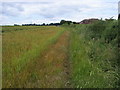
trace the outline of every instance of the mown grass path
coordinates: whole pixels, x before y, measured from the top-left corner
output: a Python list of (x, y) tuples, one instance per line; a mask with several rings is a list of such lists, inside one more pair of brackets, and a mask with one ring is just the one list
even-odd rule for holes
[[(42, 54), (42, 58), (39, 58), (42, 60), (47, 64), (45, 68), (43, 67), (42, 69), (40, 65), (40, 68), (39, 65), (36, 66), (42, 70), (41, 73), (44, 73), (45, 77), (42, 78), (44, 79), (42, 83), (43, 85), (43, 87), (66, 87), (70, 86), (69, 79), (70, 75), (69, 77), (70, 71), (70, 66), (68, 58), (68, 54), (69, 40), (69, 32), (67, 31), (65, 31), (59, 38), (55, 44), (50, 47), (48, 51), (47, 51)], [(38, 62), (39, 64), (39, 61)]]
[(16, 82), (14, 83), (14, 87), (17, 87), (15, 86), (22, 88), (20, 87), (29, 88), (60, 88), (69, 87), (71, 86), (69, 81), (70, 77), (70, 66), (68, 58), (69, 41), (70, 33), (69, 31), (64, 31), (62, 35), (51, 45), (48, 48), (48, 49), (41, 54), (36, 58), (27, 64), (27, 65), (22, 72), (18, 74), (15, 78), (16, 78)]
[(31, 71), (32, 74), (33, 72), (32, 77), (34, 80), (29, 81), (24, 85), (27, 87), (35, 87), (50, 88), (54, 88), (52, 87), (57, 88), (66, 87), (70, 84), (68, 80), (69, 80), (69, 66), (68, 55), (69, 39), (69, 32), (67, 31), (65, 31), (58, 39), (53, 45), (51, 45), (47, 51), (43, 52), (41, 56), (37, 58), (36, 62), (33, 65), (34, 69), (33, 67)]

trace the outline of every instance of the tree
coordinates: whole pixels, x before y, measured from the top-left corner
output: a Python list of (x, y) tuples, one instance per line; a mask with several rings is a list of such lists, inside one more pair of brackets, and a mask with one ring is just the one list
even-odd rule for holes
[(60, 26), (61, 25), (65, 24), (66, 21), (65, 20), (61, 20), (60, 22)]
[(120, 15), (119, 13), (118, 18), (120, 21)]
[(45, 23), (43, 23), (42, 26), (45, 26)]
[(66, 24), (70, 25), (72, 22), (73, 21), (69, 21), (61, 20), (60, 23), (60, 25)]

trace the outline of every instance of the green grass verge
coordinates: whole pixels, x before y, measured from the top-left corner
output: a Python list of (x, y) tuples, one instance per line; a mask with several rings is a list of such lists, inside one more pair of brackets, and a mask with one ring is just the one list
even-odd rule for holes
[[(117, 61), (117, 54), (116, 49), (117, 51), (116, 42), (116, 38), (113, 40), (109, 42), (111, 43), (106, 43), (103, 38), (105, 37), (103, 35), (102, 38), (100, 38), (96, 39), (97, 35), (96, 37), (93, 33), (95, 32), (90, 32), (94, 29), (91, 30), (90, 27), (93, 25), (72, 25), (70, 29), (71, 29), (71, 33), (70, 50), (70, 59), (72, 63), (72, 78), (71, 82), (73, 83), (73, 87), (80, 88), (113, 88), (118, 87), (118, 81), (119, 79)], [(91, 36), (95, 36), (95, 39), (92, 39), (90, 38)], [(112, 25), (109, 25), (109, 27), (112, 27)], [(102, 26), (99, 27), (103, 28)], [(96, 28), (98, 28), (97, 26)], [(111, 33), (110, 31), (109, 33)]]

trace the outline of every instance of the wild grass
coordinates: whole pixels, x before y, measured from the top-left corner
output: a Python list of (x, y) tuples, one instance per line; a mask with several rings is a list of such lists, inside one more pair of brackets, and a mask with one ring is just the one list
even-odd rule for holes
[[(9, 27), (9, 29), (13, 30), (13, 31), (7, 32), (7, 31), (2, 34), (3, 38), (3, 52), (2, 50), (3, 58), (3, 87), (18, 87), (20, 86), (21, 82), (18, 83), (18, 86), (15, 84), (17, 80), (16, 76), (19, 77), (21, 77), (16, 75), (21, 75), (18, 73), (21, 73), (26, 67), (29, 63), (29, 62), (33, 62), (33, 63), (35, 62), (31, 60), (33, 60), (37, 57), (40, 56), (43, 51), (46, 50), (49, 45), (55, 42), (60, 35), (64, 32), (64, 29), (61, 27), (33, 27), (28, 27), (29, 30), (26, 30), (26, 27), (22, 27), (18, 26), (18, 28), (18, 31), (14, 31), (14, 29), (17, 28), (17, 27)], [(35, 78), (36, 78), (35, 74), (33, 74), (32, 77)], [(27, 72), (24, 72), (24, 77), (25, 77)], [(4, 32), (4, 28), (6, 29), (6, 27), (4, 27), (3, 26), (3, 30)], [(19, 29), (23, 29), (24, 30), (19, 30)]]
[[(69, 30), (70, 32), (70, 43), (67, 48), (63, 47), (64, 50), (65, 51), (70, 52), (66, 54), (68, 54), (71, 64), (70, 76), (71, 78), (71, 84), (76, 88), (114, 88), (119, 87), (120, 79), (119, 62), (117, 42), (118, 42), (118, 30), (117, 21), (116, 20), (112, 21), (102, 21), (96, 22), (92, 24), (86, 25), (64, 25), (59, 27), (49, 26), (27, 26), (3, 27), (2, 35), (3, 39), (2, 47), (3, 61), (3, 68), (2, 66), (3, 72), (3, 87), (15, 87), (19, 88), (24, 87), (32, 87), (30, 88), (39, 87), (62, 87), (61, 85), (63, 84), (60, 78), (63, 74), (62, 73), (63, 68), (62, 65), (63, 61), (62, 60), (59, 56), (62, 52), (63, 50), (60, 50), (59, 55), (56, 55), (59, 53), (56, 51), (60, 49), (54, 48), (54, 54), (50, 52), (48, 53), (50, 53), (49, 57), (49, 61), (44, 61), (46, 60), (40, 57), (42, 57), (42, 53), (47, 50), (49, 46), (55, 43), (58, 39), (57, 39), (65, 30)], [(69, 47), (69, 51), (65, 50)], [(63, 56), (67, 56), (64, 53), (63, 54)], [(53, 83), (53, 86), (51, 86), (51, 83)], [(52, 56), (51, 58), (50, 56), (51, 54)], [(65, 37), (61, 38), (64, 39)], [(55, 60), (57, 61), (52, 61)]]
[(71, 28), (70, 55), (70, 59), (72, 63), (72, 82), (76, 88), (112, 88), (119, 87), (118, 80), (119, 82), (119, 73), (118, 69), (119, 67), (117, 63), (118, 62), (117, 41), (117, 21), (110, 21), (106, 22), (100, 21), (90, 25), (72, 25)]

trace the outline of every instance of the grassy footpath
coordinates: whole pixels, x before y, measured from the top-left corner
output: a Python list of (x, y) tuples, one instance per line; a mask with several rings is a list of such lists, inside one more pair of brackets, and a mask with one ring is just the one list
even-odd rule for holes
[(51, 26), (40, 27), (38, 26), (34, 27), (30, 26), (24, 27), (19, 26), (13, 27), (3, 27), (3, 52), (2, 50), (3, 58), (3, 87), (32, 87), (30, 88), (39, 87), (44, 87), (42, 88), (51, 87), (49, 88), (58, 87), (63, 87), (85, 88), (110, 88), (119, 87), (119, 78), (120, 80), (119, 71), (120, 73), (119, 68), (120, 68), (118, 60), (119, 60), (118, 54), (117, 49), (118, 51), (117, 43), (118, 39), (117, 38), (118, 36), (117, 31), (118, 33), (117, 21), (100, 21), (95, 23), (87, 25), (64, 25), (59, 27)]
[(101, 23), (101, 21), (91, 25), (73, 25), (69, 26), (71, 30), (70, 53), (70, 59), (72, 63), (72, 78), (71, 82), (72, 82), (74, 86), (72, 87), (81, 88), (110, 88), (119, 87), (118, 81), (120, 77), (119, 76), (118, 72), (118, 67), (119, 67), (117, 63), (118, 58), (117, 46), (117, 34), (116, 21), (104, 22)]
[[(66, 84), (68, 81), (68, 76), (66, 74), (68, 70), (65, 68), (64, 64), (67, 64), (68, 63), (67, 60), (68, 57), (67, 56), (68, 48), (67, 50), (68, 46), (69, 32), (67, 32), (65, 31), (57, 40), (55, 43), (48, 47), (50, 48), (44, 52), (43, 52), (41, 56), (39, 56), (30, 62), (29, 63), (25, 68), (23, 71), (24, 72), (19, 73), (19, 77), (20, 76), (15, 84), (17, 87), (19, 84), (19, 87), (27, 87), (34, 88), (32, 87), (45, 88), (58, 88), (67, 87), (66, 85), (68, 84)], [(26, 74), (24, 77), (24, 73), (26, 72)], [(21, 83), (21, 84), (18, 82), (19, 80)]]
[[(55, 42), (56, 42), (57, 38), (64, 32), (64, 29), (61, 27), (40, 27), (35, 28), (35, 27), (28, 31), (27, 29), (26, 31), (24, 27), (21, 27), (22, 31), (20, 30), (19, 30), (16, 32), (14, 32), (14, 30), (11, 32), (7, 32), (3, 33), (3, 83), (3, 87), (18, 87), (16, 86), (15, 85), (16, 82), (15, 82), (17, 78), (13, 78), (18, 74), (22, 72), (32, 59), (33, 60), (40, 55), (43, 51), (47, 49), (47, 47)], [(11, 28), (15, 29), (12, 27), (11, 27)], [(25, 75), (26, 71), (24, 74)], [(18, 75), (17, 77), (19, 77)], [(21, 83), (20, 81), (19, 83)]]

